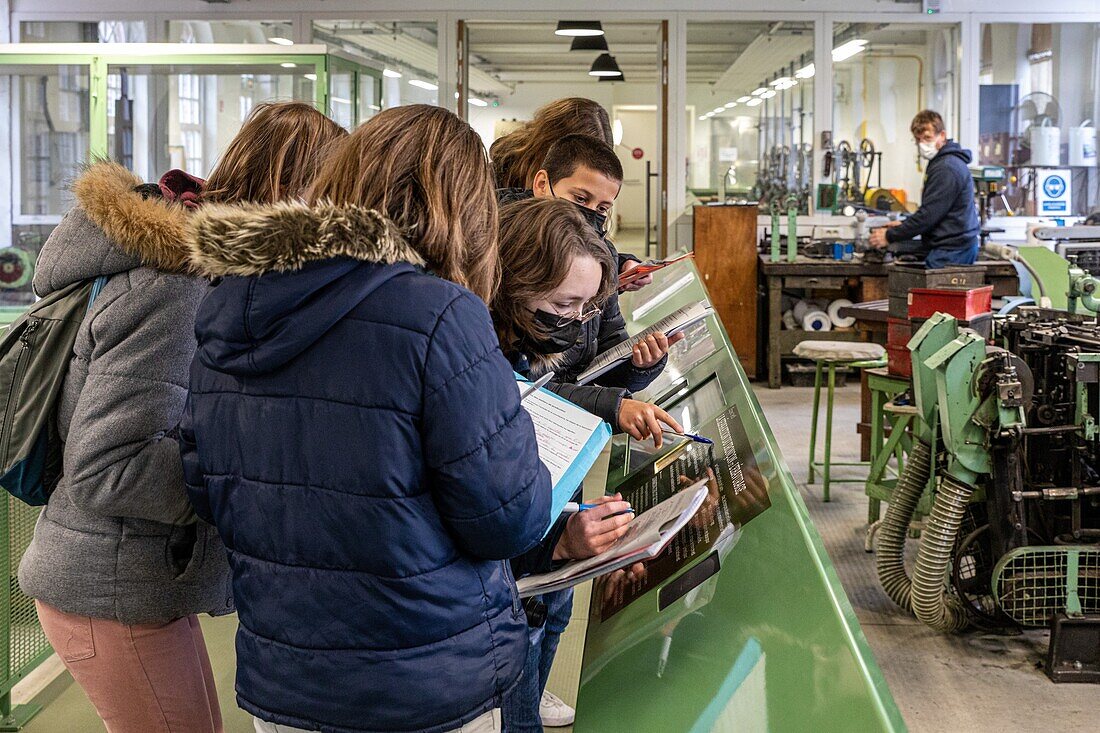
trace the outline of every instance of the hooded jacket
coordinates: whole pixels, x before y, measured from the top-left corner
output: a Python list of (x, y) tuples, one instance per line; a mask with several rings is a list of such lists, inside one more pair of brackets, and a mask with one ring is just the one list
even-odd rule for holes
[(506, 560), (536, 544), (548, 524), (551, 483), (538, 457), (533, 425), (519, 403), (517, 384), (498, 346), (485, 303), (464, 288), (425, 272), (422, 259), (378, 213), (358, 207), (285, 203), (264, 207), (205, 207), (195, 216), (194, 261), (201, 271), (220, 280), (201, 305), (197, 319), (198, 352), (191, 373), (191, 393), (181, 433), (186, 477), (195, 512), (216, 525), (228, 550), (240, 623), (237, 638), (237, 700), (244, 709), (268, 722), (321, 731), (449, 731), (499, 705), (522, 671), (527, 646), (524, 613)]
[(59, 400), (59, 432), (63, 442), (63, 476), (38, 519), (33, 538), (19, 566), (19, 582), (24, 593), (66, 612), (127, 623), (162, 623), (197, 612), (227, 613), (233, 610), (225, 552), (213, 526), (197, 520), (188, 501), (176, 437), (186, 397), (189, 367), (195, 350), (194, 318), (207, 282), (190, 275), (186, 209), (152, 185), (143, 187), (134, 175), (115, 163), (96, 163), (76, 180), (73, 190), (77, 204), (55, 228), (39, 254), (33, 286), (41, 297), (74, 283), (106, 275), (110, 277), (81, 326)]
[(926, 249), (941, 248), (967, 248), (978, 244), (980, 226), (974, 196), (973, 180), (968, 165), (972, 159), (971, 153), (952, 140), (948, 141), (928, 164), (919, 209), (898, 226), (886, 230), (887, 242), (896, 242), (920, 237)]

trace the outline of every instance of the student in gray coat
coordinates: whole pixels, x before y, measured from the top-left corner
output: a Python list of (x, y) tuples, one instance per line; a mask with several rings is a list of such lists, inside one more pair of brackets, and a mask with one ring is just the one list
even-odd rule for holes
[(207, 282), (189, 274), (185, 234), (188, 214), (183, 201), (193, 200), (202, 182), (175, 170), (158, 185), (146, 185), (117, 163), (94, 163), (74, 182), (76, 205), (54, 230), (39, 255), (33, 284), (40, 297), (77, 282), (105, 275), (110, 277), (82, 323), (59, 401), (59, 431), (64, 442), (62, 478), (41, 514), (19, 570), (20, 587), (35, 600), (44, 633), (111, 731), (221, 731), (222, 721), (212, 674), (196, 613), (224, 614), (234, 611), (225, 551), (214, 528), (196, 519), (186, 495), (176, 435), (187, 391), (189, 366), (195, 349), (194, 319)]

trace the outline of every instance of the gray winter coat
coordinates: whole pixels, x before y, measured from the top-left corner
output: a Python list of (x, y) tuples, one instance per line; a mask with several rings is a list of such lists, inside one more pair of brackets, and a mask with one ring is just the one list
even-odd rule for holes
[(59, 402), (59, 430), (64, 443), (63, 476), (38, 521), (32, 541), (19, 567), (19, 581), (23, 592), (63, 611), (131, 624), (164, 622), (195, 613), (225, 614), (233, 610), (226, 554), (215, 528), (196, 519), (187, 498), (176, 434), (186, 398), (190, 364), (195, 350), (194, 319), (206, 282), (187, 274), (186, 209), (134, 191), (140, 181), (116, 163), (96, 163), (73, 184), (78, 206), (67, 214), (44, 245), (35, 270), (34, 289), (41, 297), (75, 282), (109, 274), (110, 278), (81, 326)]

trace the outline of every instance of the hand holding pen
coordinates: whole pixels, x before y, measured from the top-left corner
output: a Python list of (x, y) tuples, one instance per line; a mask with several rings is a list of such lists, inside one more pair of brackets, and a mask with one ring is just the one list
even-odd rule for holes
[(587, 504), (590, 508), (571, 514), (567, 521), (565, 530), (555, 547), (553, 556), (555, 560), (584, 559), (592, 557), (605, 551), (627, 531), (627, 527), (633, 518), (633, 512), (627, 502), (623, 501), (620, 493), (615, 495), (600, 497)]

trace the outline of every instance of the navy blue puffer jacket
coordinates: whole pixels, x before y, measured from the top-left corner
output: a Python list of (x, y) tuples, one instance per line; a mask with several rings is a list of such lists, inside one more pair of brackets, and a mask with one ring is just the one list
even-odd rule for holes
[(186, 478), (196, 513), (216, 525), (228, 551), (240, 624), (237, 640), (237, 695), (241, 707), (267, 721), (321, 731), (446, 731), (457, 727), (496, 706), (518, 678), (525, 658), (527, 627), (507, 561), (536, 544), (549, 520), (550, 478), (538, 459), (532, 423), (519, 403), (514, 377), (498, 346), (486, 306), (466, 289), (423, 272), (420, 258), (376, 213), (357, 208), (284, 204), (271, 207), (208, 207), (195, 217), (194, 263), (207, 275), (225, 278), (209, 292), (196, 318), (198, 347), (181, 434)]

